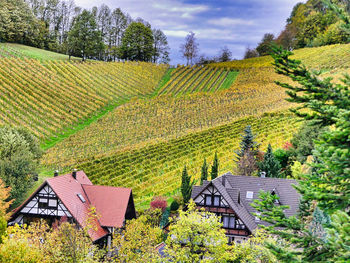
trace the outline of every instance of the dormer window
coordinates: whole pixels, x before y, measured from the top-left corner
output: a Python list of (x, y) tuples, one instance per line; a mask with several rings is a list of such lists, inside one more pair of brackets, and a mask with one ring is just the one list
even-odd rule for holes
[(253, 191), (247, 191), (246, 194), (246, 199), (253, 199)]

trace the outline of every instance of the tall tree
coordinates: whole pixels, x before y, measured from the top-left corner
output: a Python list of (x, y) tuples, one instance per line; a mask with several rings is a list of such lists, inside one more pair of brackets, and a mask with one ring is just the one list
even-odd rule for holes
[(279, 162), (275, 157), (272, 150), (271, 144), (269, 144), (267, 150), (267, 151), (264, 156), (264, 158), (262, 162), (258, 163), (259, 171), (260, 175), (262, 173), (265, 173), (265, 176), (268, 177), (280, 177), (281, 166)]
[(122, 59), (134, 61), (152, 61), (154, 39), (151, 29), (140, 22), (132, 22), (126, 29), (122, 39), (122, 43), (119, 49), (120, 58)]
[(223, 47), (222, 47), (219, 54), (218, 59), (219, 62), (226, 62), (231, 60), (232, 58), (232, 52), (227, 48), (229, 47), (225, 46)]
[(247, 152), (248, 151), (252, 152), (253, 155), (256, 156), (258, 152), (260, 144), (255, 141), (256, 135), (253, 134), (251, 127), (251, 125), (248, 125), (244, 130), (242, 135), (241, 136), (242, 139), (240, 143), (240, 149), (236, 151), (235, 152), (237, 160), (238, 162)]
[(191, 180), (191, 176), (189, 176), (187, 170), (186, 165), (185, 165), (182, 173), (181, 184), (181, 191), (183, 199), (184, 204), (187, 204), (189, 201), (191, 197), (192, 190), (192, 186), (195, 184), (194, 180)]
[(218, 155), (217, 157), (217, 152), (215, 152), (213, 163), (211, 169), (211, 180), (212, 180), (218, 177), (219, 166)]
[(205, 157), (204, 160), (201, 170), (201, 179), (200, 183), (202, 184), (204, 180), (208, 180), (208, 168)]
[(193, 64), (193, 60), (198, 56), (199, 50), (199, 43), (198, 45), (197, 40), (195, 37), (195, 33), (191, 31), (186, 37), (185, 42), (185, 43), (180, 46), (180, 51), (183, 57), (186, 58), (187, 62), (187, 65), (191, 65)]
[(167, 38), (165, 34), (159, 29), (153, 29), (152, 32), (153, 32), (154, 44), (153, 63), (159, 62), (162, 63), (169, 63), (170, 59), (169, 58), (169, 49)]
[[(290, 84), (277, 82), (283, 87), (288, 89), (289, 100), (300, 105), (294, 112), (308, 120), (312, 119), (316, 123), (325, 126), (333, 125), (333, 128), (323, 134), (317, 142), (313, 153), (315, 160), (309, 173), (304, 176), (303, 180), (300, 180), (297, 189), (302, 196), (303, 204), (303, 212), (297, 217), (287, 217), (284, 212), (287, 207), (274, 205), (277, 196), (270, 193), (261, 193), (260, 200), (255, 202), (255, 206), (260, 213), (262, 219), (273, 224), (268, 229), (282, 240), (280, 244), (287, 243), (294, 245), (286, 247), (275, 244), (267, 245), (277, 256), (279, 260), (291, 262), (346, 262), (349, 257), (350, 240), (349, 235), (350, 216), (345, 212), (350, 210), (350, 185), (346, 182), (350, 181), (350, 146), (348, 142), (350, 135), (350, 77), (346, 76), (343, 80), (343, 84), (333, 84), (330, 79), (321, 79), (316, 75), (310, 72), (298, 61), (289, 58), (291, 52), (276, 48), (274, 56), (276, 72), (287, 76), (299, 84), (294, 86)], [(316, 204), (320, 209), (331, 217), (331, 225), (326, 227), (327, 237), (323, 237), (313, 231), (312, 224), (310, 230), (310, 204)], [(308, 112), (300, 112), (301, 108), (307, 108)]]
[(41, 151), (37, 139), (25, 129), (5, 127), (0, 127), (0, 176), (6, 185), (11, 187), (11, 199), (15, 199), (13, 206), (20, 204), (23, 200), (26, 192), (31, 186), (34, 181), (34, 177), (35, 177), (39, 159), (41, 156)]
[(259, 55), (259, 54), (256, 50), (256, 49), (251, 48), (247, 47), (244, 55), (244, 59), (252, 58), (260, 56)]
[(99, 54), (99, 51), (103, 49), (103, 43), (101, 40), (101, 32), (97, 29), (97, 25), (93, 13), (89, 11), (85, 10), (74, 19), (72, 28), (69, 33), (68, 37), (69, 53), (70, 56), (73, 55), (80, 57), (82, 57), (83, 61), (87, 58), (95, 56)]
[(266, 33), (263, 37), (261, 41), (258, 45), (256, 49), (260, 56), (262, 56), (269, 55), (271, 52), (272, 51), (271, 46), (274, 42), (274, 35), (270, 33)]

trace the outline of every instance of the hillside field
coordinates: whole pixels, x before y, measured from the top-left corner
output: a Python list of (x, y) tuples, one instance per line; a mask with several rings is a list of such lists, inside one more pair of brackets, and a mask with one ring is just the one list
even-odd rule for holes
[[(181, 66), (173, 69), (166, 66), (147, 63), (89, 62), (70, 61), (57, 59), (39, 60), (22, 56), (3, 56), (0, 60), (0, 107), (1, 111), (0, 124), (27, 126), (40, 139), (42, 146), (46, 151), (41, 162), (44, 173), (58, 169), (63, 173), (75, 168), (83, 169), (94, 183), (117, 186), (133, 187), (137, 209), (145, 209), (154, 195), (163, 195), (170, 198), (179, 188), (182, 167), (186, 164), (191, 175), (198, 179), (203, 158), (211, 162), (215, 151), (219, 153), (220, 173), (235, 170), (233, 151), (238, 147), (241, 134), (246, 125), (252, 125), (253, 129), (262, 145), (261, 149), (265, 150), (269, 142), (274, 148), (281, 147), (290, 140), (301, 124), (288, 110), (292, 105), (286, 101), (285, 90), (275, 84), (275, 80), (291, 82), (286, 78), (275, 73), (269, 57), (264, 57), (213, 64), (202, 67), (189, 67)], [(349, 72), (350, 60), (348, 52), (350, 45), (335, 45), (325, 47), (296, 50), (294, 57), (302, 60), (308, 68), (318, 70), (322, 77), (332, 77), (341, 78), (337, 71)]]

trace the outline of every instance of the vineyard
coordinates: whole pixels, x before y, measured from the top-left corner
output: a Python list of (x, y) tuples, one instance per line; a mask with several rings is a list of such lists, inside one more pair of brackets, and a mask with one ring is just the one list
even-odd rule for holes
[[(319, 70), (323, 69), (327, 70), (343, 68), (350, 68), (350, 55), (348, 51), (350, 47), (350, 44), (334, 44), (336, 45), (331, 45), (313, 48), (308, 48), (298, 49), (292, 52), (295, 54), (290, 58), (298, 59), (302, 61), (307, 67), (312, 69)], [(233, 70), (238, 70), (250, 68), (271, 67), (273, 60), (270, 56), (260, 57), (247, 59), (243, 60), (236, 60), (228, 62), (210, 64), (214, 67), (229, 68)]]
[[(0, 43), (0, 58), (8, 57), (25, 58), (29, 58), (43, 60), (68, 60), (70, 56), (62, 54), (49, 51), (24, 45), (12, 43)], [(72, 60), (82, 60), (79, 58), (71, 57)]]
[(265, 112), (287, 109), (291, 105), (284, 100), (285, 96), (284, 90), (272, 82), (277, 79), (284, 81), (285, 79), (274, 73), (272, 68), (264, 68), (262, 69), (246, 69), (241, 72), (230, 90), (225, 90), (213, 93), (197, 93), (179, 97), (169, 96), (161, 96), (150, 99), (142, 99), (134, 100), (119, 107), (84, 129), (71, 136), (54, 147), (49, 149), (41, 161), (47, 166), (59, 167), (72, 166), (94, 156), (104, 156), (128, 148), (143, 147), (148, 144), (180, 137), (190, 132), (200, 131), (220, 125), (226, 124), (244, 117), (259, 115)]
[(207, 66), (200, 66), (188, 67), (180, 66), (171, 72), (170, 78), (166, 84), (158, 91), (158, 95), (169, 94), (178, 95), (191, 93), (196, 92), (213, 92), (229, 88), (239, 73), (236, 71), (231, 71), (221, 67), (216, 68)]
[(191, 175), (198, 179), (200, 175), (200, 168), (205, 157), (210, 163), (216, 150), (218, 153), (220, 164), (220, 173), (228, 171), (234, 171), (233, 151), (237, 149), (241, 134), (246, 125), (252, 125), (253, 131), (258, 134), (257, 140), (262, 142), (262, 149), (265, 150), (268, 143), (271, 143), (273, 147), (281, 147), (285, 142), (289, 140), (300, 124), (294, 116), (290, 113), (280, 113), (263, 114), (262, 116), (244, 118), (229, 124), (206, 130), (201, 132), (188, 134), (178, 139), (173, 139), (166, 142), (162, 142), (138, 149), (132, 150), (128, 150), (100, 159), (93, 159), (80, 165), (78, 169), (83, 169), (95, 184), (99, 184), (117, 186), (132, 187), (137, 208), (143, 208), (147, 205), (154, 195), (163, 195), (168, 196), (179, 188), (183, 166), (186, 164)]
[(42, 140), (57, 134), (68, 127), (78, 124), (105, 107), (123, 102), (133, 96), (142, 96), (152, 93), (167, 69), (164, 65), (159, 66), (145, 63), (114, 63), (92, 62), (84, 63), (54, 60), (42, 62), (33, 59), (3, 58), (0, 61), (0, 114), (0, 124), (23, 126), (29, 129)]

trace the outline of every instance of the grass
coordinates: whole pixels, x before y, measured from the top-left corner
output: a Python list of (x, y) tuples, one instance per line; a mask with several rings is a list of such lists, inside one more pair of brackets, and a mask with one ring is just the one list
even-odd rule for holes
[[(0, 57), (8, 57), (29, 58), (43, 60), (69, 60), (69, 56), (64, 54), (53, 52), (38, 48), (28, 46), (14, 43), (0, 43)], [(72, 57), (70, 58), (73, 60), (81, 60), (80, 58)]]

